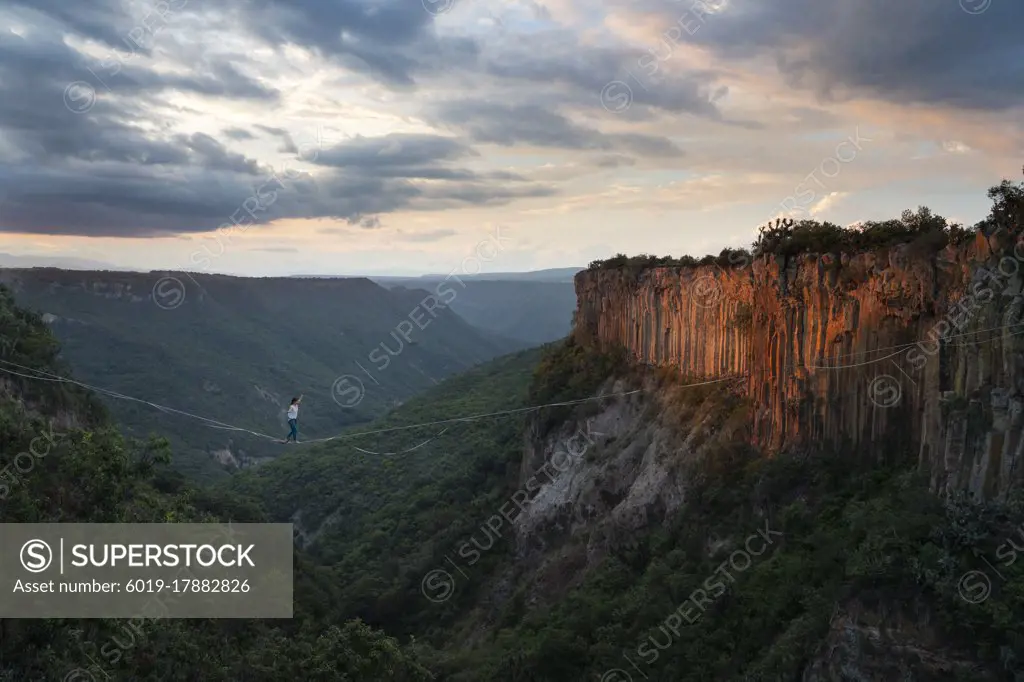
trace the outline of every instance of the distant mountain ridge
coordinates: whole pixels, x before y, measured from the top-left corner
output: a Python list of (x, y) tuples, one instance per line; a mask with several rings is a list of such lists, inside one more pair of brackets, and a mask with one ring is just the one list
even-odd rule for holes
[[(404, 289), (434, 292), (443, 287), (456, 292), (450, 304), (454, 311), (476, 327), (530, 344), (543, 344), (563, 338), (570, 332), (573, 312), (576, 306), (574, 278), (584, 268), (568, 267), (525, 272), (464, 274), (460, 273), (402, 277), (368, 275), (367, 279), (394, 290)], [(328, 275), (295, 275), (300, 279), (331, 279), (344, 277)]]
[(569, 334), (576, 303), (575, 287), (571, 282), (467, 280), (458, 284), (453, 278), (446, 281), (443, 277), (437, 279), (385, 280), (378, 283), (396, 292), (402, 290), (434, 292), (448, 288), (455, 293), (450, 303), (452, 310), (476, 327), (506, 338), (517, 339), (528, 345), (539, 345), (563, 338)]
[[(459, 278), (477, 281), (526, 281), (549, 282), (572, 283), (575, 274), (587, 268), (583, 267), (564, 267), (522, 272), (481, 273), (475, 274), (455, 273)], [(443, 273), (404, 277), (396, 276), (383, 276), (367, 275), (369, 279), (382, 282), (396, 280), (431, 280), (444, 279), (450, 275)]]
[(129, 268), (126, 268), (95, 260), (75, 257), (55, 256), (42, 256), (34, 255), (22, 256), (5, 253), (0, 253), (0, 268), (23, 268), (48, 267), (79, 270), (114, 271), (133, 271)]
[[(527, 344), (476, 329), (444, 305), (426, 310), (423, 291), (391, 290), (364, 278), (350, 279), (242, 278), (223, 275), (77, 271), (41, 269), (0, 269), (0, 282), (9, 285), (18, 304), (43, 314), (81, 381), (255, 432), (285, 436), (284, 411), (291, 397), (304, 392), (299, 439), (333, 435), (345, 427), (371, 419), (448, 376)], [(109, 401), (113, 414), (131, 435), (142, 437), (151, 432), (171, 435), (180, 470), (201, 479), (222, 474), (224, 465), (235, 466), (278, 455), (283, 446), (247, 434), (218, 429), (132, 401)]]

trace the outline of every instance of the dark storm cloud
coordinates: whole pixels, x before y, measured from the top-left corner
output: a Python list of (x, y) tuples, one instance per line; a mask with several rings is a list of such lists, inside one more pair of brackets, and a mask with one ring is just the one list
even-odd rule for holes
[(256, 128), (281, 139), (283, 143), (279, 150), (284, 153), (298, 154), (298, 149), (289, 132), (284, 129), (280, 128), (262, 125), (255, 125)]
[(228, 151), (222, 144), (208, 135), (201, 133), (195, 133), (189, 136), (177, 135), (173, 138), (177, 145), (185, 148), (197, 157), (197, 164), (211, 170), (219, 170), (254, 175), (259, 175), (264, 169), (254, 160), (237, 153)]
[(550, 107), (536, 104), (500, 104), (470, 100), (445, 102), (434, 109), (432, 117), (434, 123), (462, 130), (477, 142), (511, 146), (525, 144), (543, 147), (583, 150), (631, 152), (643, 156), (671, 157), (681, 155), (682, 151), (668, 138), (638, 134), (607, 134), (573, 123)]
[[(29, 19), (39, 18), (42, 22), (61, 24), (75, 33), (104, 44), (110, 48), (121, 50), (129, 49), (124, 39), (139, 22), (128, 13), (124, 3), (119, 0), (91, 0), (87, 2), (69, 2), (65, 0), (8, 0), (9, 7)], [(186, 0), (168, 0), (169, 9), (182, 7)]]
[[(276, 193), (276, 200), (247, 221), (260, 224), (282, 218), (331, 218), (370, 230), (380, 226), (380, 215), (404, 209), (438, 210), (463, 205), (500, 205), (518, 197), (551, 196), (553, 189), (508, 172), (477, 172), (455, 164), (478, 155), (468, 146), (446, 137), (427, 135), (393, 135), (381, 138), (357, 138), (319, 152), (317, 177), (292, 171), (286, 178), (205, 133), (174, 134), (156, 112), (168, 94), (179, 91), (273, 105), (279, 94), (247, 75), (234, 61), (191, 55), (186, 72), (151, 71), (138, 61), (107, 63), (101, 67), (64, 43), (60, 31), (36, 31), (45, 21), (25, 13), (36, 21), (24, 35), (0, 31), (0, 182), (6, 196), (0, 231), (103, 236), (150, 236), (208, 231), (245, 215), (240, 209), (259, 187)], [(425, 20), (404, 18), (392, 7), (378, 16), (348, 4), (344, 30), (380, 39), (383, 44), (431, 44)], [(101, 28), (83, 8), (57, 10), (44, 3), (41, 10), (51, 12), (50, 21), (87, 37), (100, 39)], [(297, 154), (296, 144), (285, 130), (259, 125), (262, 132), (280, 137), (286, 153)], [(288, 12), (293, 23), (267, 31), (301, 29), (302, 6)], [(224, 141), (251, 139), (253, 134), (235, 127), (224, 132)], [(406, 27), (389, 36), (385, 26), (389, 21)], [(68, 85), (80, 82), (69, 101)], [(266, 11), (276, 11), (267, 3), (260, 3)], [(324, 10), (328, 18), (339, 8)]]
[[(1005, 0), (823, 0), (730, 0), (724, 12), (707, 16), (699, 31), (683, 38), (708, 46), (726, 58), (772, 57), (791, 86), (814, 90), (825, 99), (842, 94), (843, 89), (866, 91), (894, 102), (948, 105), (966, 109), (1001, 110), (1024, 103), (1024, 3)], [(667, 17), (680, 11), (658, 0)], [(985, 10), (974, 15), (964, 9)]]
[(382, 137), (367, 138), (360, 136), (349, 142), (331, 148), (319, 154), (317, 160), (318, 164), (342, 168), (348, 167), (397, 168), (442, 162), (478, 155), (469, 146), (452, 138), (423, 134), (390, 134)]
[[(11, 146), (10, 158), (0, 157), (0, 161), (19, 160), (29, 163), (45, 161), (47, 166), (59, 162), (121, 163), (141, 166), (200, 165), (216, 170), (229, 170), (250, 174), (259, 172), (255, 161), (231, 152), (210, 136), (198, 134), (161, 140), (146, 132), (140, 124), (150, 118), (140, 99), (129, 97), (118, 98), (106, 97), (102, 91), (93, 99), (87, 86), (77, 86), (85, 93), (79, 101), (69, 102), (73, 107), (91, 105), (87, 113), (76, 113), (69, 108), (68, 85), (81, 77), (79, 54), (61, 43), (31, 41), (11, 33), (0, 33), (0, 129)], [(167, 79), (136, 69), (141, 78), (121, 79), (124, 94), (153, 94), (168, 86), (186, 89), (196, 81), (183, 78)]]
[[(254, 162), (228, 151), (207, 135), (176, 138), (176, 159), (164, 159), (167, 163), (68, 165), (62, 170), (0, 166), (0, 180), (11, 189), (0, 221), (0, 230), (103, 236), (137, 236), (208, 231), (233, 220), (254, 224), (281, 218), (332, 218), (370, 229), (380, 226), (379, 215), (405, 209), (442, 210), (450, 207), (500, 205), (516, 198), (554, 195), (554, 190), (509, 173), (480, 173), (442, 165), (470, 151), (455, 152), (450, 139), (428, 136), (390, 136), (381, 139), (359, 138), (325, 151), (322, 156), (336, 165), (315, 177), (294, 172), (257, 176)], [(264, 210), (245, 213), (242, 205), (254, 206), (257, 186), (263, 195), (275, 195)], [(425, 186), (413, 182), (419, 179), (439, 180)], [(431, 149), (439, 155), (428, 159)]]
[(254, 33), (276, 45), (295, 44), (314, 49), (326, 56), (336, 58), (346, 66), (369, 74), (393, 86), (408, 87), (415, 84), (414, 78), (417, 73), (443, 70), (457, 61), (475, 58), (479, 50), (473, 41), (455, 38), (440, 39), (433, 30), (433, 16), (426, 11), (422, 0), (389, 0), (371, 4), (354, 0), (339, 0), (329, 3), (318, 0), (251, 0), (239, 14)]
[[(561, 90), (558, 101), (591, 107), (599, 103), (600, 92), (610, 81), (630, 78), (630, 73), (640, 76), (638, 64), (645, 52), (618, 48), (581, 45), (574, 34), (554, 32), (527, 37), (511, 46), (493, 50), (482, 60), (481, 69), (490, 77), (530, 85), (556, 86)], [(725, 120), (714, 101), (718, 74), (711, 71), (692, 71), (681, 75), (675, 75), (657, 83), (652, 81), (633, 88), (633, 103), (677, 113), (686, 113), (714, 120)]]
[(255, 139), (255, 135), (241, 128), (229, 128), (222, 131), (225, 136), (231, 139), (239, 141)]

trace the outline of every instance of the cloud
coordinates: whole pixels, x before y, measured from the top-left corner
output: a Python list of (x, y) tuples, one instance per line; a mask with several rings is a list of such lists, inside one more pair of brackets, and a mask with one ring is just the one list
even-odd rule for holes
[(255, 137), (252, 133), (240, 128), (229, 128), (222, 131), (225, 136), (238, 141), (255, 139)]
[(474, 151), (467, 145), (453, 138), (434, 135), (392, 134), (383, 137), (371, 138), (359, 136), (350, 142), (340, 144), (321, 153), (316, 160), (317, 164), (341, 168), (371, 168), (377, 170), (421, 167), (475, 155)]
[[(557, 92), (558, 102), (600, 108), (600, 94), (611, 79), (626, 79), (630, 69), (635, 69), (638, 61), (645, 53), (635, 48), (624, 46), (599, 47), (581, 42), (579, 36), (565, 31), (550, 31), (535, 35), (528, 35), (512, 44), (493, 48), (482, 56), (482, 68), (487, 78), (532, 86), (531, 98), (538, 98)], [(719, 88), (719, 73), (707, 70), (664, 74), (662, 82), (650, 87), (633, 87), (631, 93), (632, 113), (644, 106), (676, 113), (686, 113), (716, 121), (724, 121), (725, 117), (713, 100)], [(553, 101), (544, 97), (545, 104)]]
[(406, 233), (402, 231), (398, 231), (398, 240), (409, 242), (431, 242), (438, 241), (457, 234), (456, 230), (448, 229), (438, 229), (424, 232)]
[(433, 30), (433, 17), (418, 0), (392, 0), (371, 5), (352, 0), (325, 3), (320, 0), (259, 0), (253, 3), (245, 3), (235, 0), (238, 13), (249, 29), (271, 44), (282, 46), (293, 44), (306, 46), (348, 68), (366, 73), (391, 86), (400, 88), (414, 86), (416, 74), (444, 70), (453, 60), (473, 60), (479, 50), (473, 41), (455, 38), (439, 38)]
[[(1024, 5), (996, 0), (983, 14), (966, 14), (956, 2), (856, 0), (729, 0), (693, 34), (682, 36), (655, 74), (638, 84), (638, 63), (677, 20), (683, 7), (669, 0), (610, 0), (609, 13), (568, 12), (567, 1), (501, 8), (501, 26), (484, 28), (464, 2), (435, 17), (417, 0), (227, 0), (219, 4), (166, 0), (175, 13), (139, 46), (124, 41), (150, 11), (135, 2), (13, 0), (0, 12), (0, 183), (8, 197), (0, 216), (0, 232), (121, 237), (186, 235), (208, 231), (232, 220), (260, 186), (273, 188), (276, 198), (253, 218), (257, 227), (278, 220), (326, 222), (311, 228), (361, 236), (360, 229), (378, 230), (394, 214), (469, 209), (464, 216), (496, 207), (530, 218), (569, 211), (696, 211), (789, 193), (846, 136), (875, 116), (895, 131), (832, 179), (815, 209), (832, 209), (843, 195), (906, 174), (968, 174), (988, 176), (994, 144), (1008, 155), (1021, 144), (1020, 123), (1008, 114), (1024, 104), (1024, 48), (1018, 38)], [(632, 83), (629, 108), (616, 114), (602, 107), (601, 92), (613, 80)], [(307, 139), (312, 122), (328, 121), (334, 137), (309, 155)], [(923, 136), (946, 151), (929, 164), (903, 163), (920, 152)], [(451, 236), (447, 214), (443, 229), (401, 233), (400, 240), (426, 242)], [(651, 27), (655, 40), (639, 35)]]
[(257, 124), (256, 128), (281, 139), (283, 144), (279, 151), (296, 154), (298, 153), (298, 149), (291, 135), (286, 129)]
[(668, 138), (635, 133), (605, 134), (593, 129), (574, 123), (548, 106), (536, 104), (503, 104), (471, 100), (447, 101), (434, 107), (432, 119), (442, 125), (463, 131), (475, 142), (495, 144), (508, 147), (523, 145), (580, 150), (628, 152), (642, 156), (659, 156), (672, 157), (682, 155), (682, 151)]
[[(895, 3), (885, 0), (729, 0), (722, 12), (707, 17), (700, 30), (685, 39), (710, 49), (721, 58), (737, 60), (772, 59), (791, 87), (810, 90), (826, 101), (868, 95), (899, 103), (936, 104), (969, 110), (1003, 110), (1024, 104), (1024, 44), (1020, 39), (1020, 27), (1024, 21), (1024, 4), (1012, 2), (994, 2), (981, 14), (969, 14), (960, 6), (966, 3), (911, 0)], [(678, 4), (661, 0), (645, 5), (667, 18), (679, 13)]]
[[(219, 56), (199, 61), (190, 72), (155, 71), (139, 62), (122, 65), (107, 94), (99, 83), (69, 89), (69, 84), (82, 79), (92, 61), (66, 44), (30, 28), (23, 33), (0, 32), (0, 177), (8, 198), (0, 222), (0, 232), (103, 236), (154, 236), (208, 231), (231, 220), (258, 185), (280, 184), (274, 205), (256, 217), (259, 224), (282, 218), (329, 218), (368, 228), (380, 227), (379, 215), (406, 208), (436, 210), (469, 205), (499, 205), (520, 197), (551, 196), (555, 190), (508, 171), (476, 171), (453, 164), (479, 155), (468, 145), (438, 135), (359, 136), (318, 153), (319, 173), (293, 173), (295, 179), (281, 182), (270, 165), (233, 149), (206, 132), (176, 132), (174, 122), (166, 117), (164, 94), (185, 92), (201, 98), (258, 99), (268, 107), (278, 100), (278, 90), (243, 73), (241, 68)], [(295, 142), (283, 127), (253, 126), (283, 139), (283, 152), (297, 153)], [(82, 13), (54, 12), (53, 19), (75, 20), (69, 27), (87, 26)], [(233, 142), (250, 139), (236, 127), (224, 138)], [(383, 30), (373, 20), (362, 26), (372, 34)]]
[(849, 193), (845, 192), (830, 192), (819, 200), (808, 209), (808, 213), (812, 216), (818, 217), (830, 211), (837, 204), (848, 197)]

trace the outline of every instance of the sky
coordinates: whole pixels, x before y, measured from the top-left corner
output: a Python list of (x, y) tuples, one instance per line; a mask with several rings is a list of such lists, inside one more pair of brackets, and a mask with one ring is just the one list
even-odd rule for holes
[(1024, 161), (1024, 3), (1014, 0), (271, 0), (7, 0), (0, 8), (0, 253), (24, 257), (72, 257), (143, 270), (187, 270), (247, 275), (476, 273), (577, 266), (616, 254), (700, 255), (751, 244), (760, 225), (777, 216), (810, 217), (842, 224), (891, 218), (923, 204), (949, 219), (972, 225), (988, 213), (987, 189), (1005, 178), (1018, 181)]

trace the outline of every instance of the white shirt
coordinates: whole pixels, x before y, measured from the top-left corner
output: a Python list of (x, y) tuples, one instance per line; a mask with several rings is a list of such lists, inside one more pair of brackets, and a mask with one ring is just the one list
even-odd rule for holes
[(292, 404), (289, 408), (287, 414), (287, 419), (297, 419), (298, 411), (298, 404)]

